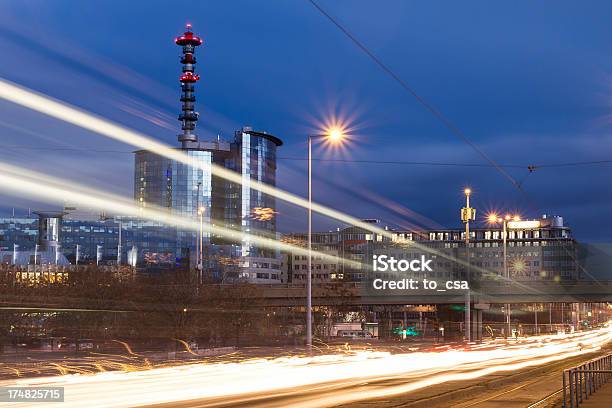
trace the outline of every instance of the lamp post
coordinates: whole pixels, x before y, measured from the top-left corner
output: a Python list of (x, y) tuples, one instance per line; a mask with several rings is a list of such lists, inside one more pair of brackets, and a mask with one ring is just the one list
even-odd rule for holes
[[(471, 284), (470, 279), (470, 264), (469, 249), (470, 233), (469, 222), (475, 220), (476, 210), (470, 207), (470, 202), (471, 188), (465, 188), (464, 192), (466, 199), (466, 206), (461, 211), (461, 219), (465, 224), (465, 242), (467, 266), (466, 267), (468, 284)], [(471, 309), (470, 288), (467, 289), (465, 299), (465, 340), (470, 343), (471, 340)]]
[(118, 222), (118, 236), (117, 255), (117, 266), (121, 266), (121, 261), (122, 255), (121, 257), (122, 245), (121, 241), (122, 239), (122, 221), (119, 217)]
[(103, 252), (103, 246), (101, 245), (96, 245), (96, 266), (99, 266), (99, 262), (102, 260)]
[(206, 209), (202, 206), (198, 208), (199, 222), (199, 237), (198, 241), (199, 245), (198, 264), (197, 269), (198, 267), (198, 283), (201, 283), (202, 279), (203, 263), (203, 217), (205, 210)]
[(34, 258), (34, 270), (36, 273), (36, 265), (38, 260), (38, 256), (39, 244), (37, 244), (35, 245)]
[[(201, 213), (200, 215), (201, 210), (200, 201), (200, 190), (202, 183), (203, 182), (198, 182), (196, 186), (196, 208), (197, 214), (201, 219)], [(197, 264), (196, 268), (200, 268), (199, 267), (201, 263), (201, 251), (200, 242), (202, 235), (200, 229), (200, 233), (196, 244), (197, 246)]]
[(13, 265), (17, 265), (17, 257), (19, 245), (14, 243), (13, 246)]
[[(503, 272), (505, 277), (509, 282), (510, 277), (507, 260), (507, 244), (508, 226), (508, 222), (512, 220), (516, 221), (520, 221), (520, 217), (518, 215), (512, 216), (507, 214), (502, 218), (495, 214), (490, 214), (488, 217), (488, 222), (492, 224), (502, 224), (503, 253)], [(511, 317), (510, 304), (506, 302), (505, 307), (506, 338), (510, 334), (511, 326)]]
[(337, 144), (341, 143), (344, 137), (343, 129), (335, 127), (327, 130), (324, 134), (312, 135), (308, 135), (308, 245), (307, 274), (307, 289), (306, 322), (306, 346), (309, 352), (312, 350), (312, 140), (322, 138), (327, 140), (333, 144)]

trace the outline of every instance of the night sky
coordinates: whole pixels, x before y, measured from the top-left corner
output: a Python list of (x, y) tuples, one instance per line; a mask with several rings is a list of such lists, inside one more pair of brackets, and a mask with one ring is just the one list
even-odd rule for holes
[[(178, 132), (180, 49), (172, 42), (189, 21), (206, 43), (197, 50), (197, 72), (203, 77), (197, 85), (200, 139), (229, 138), (244, 124), (279, 136), (286, 144), (279, 149), (278, 187), (306, 196), (306, 137), (333, 116), (350, 124), (351, 142), (339, 151), (317, 146), (316, 157), (329, 159), (487, 164), (479, 154), (452, 133), (376, 65), (306, 0), (245, 1), (16, 1), (4, 0), (0, 6), (0, 76), (175, 145)], [(490, 209), (517, 211), (527, 218), (547, 214), (562, 215), (581, 241), (608, 241), (612, 223), (612, 164), (541, 168), (530, 174), (526, 166), (612, 159), (612, 3), (605, 1), (574, 2), (554, 1), (487, 2), (320, 1), (321, 5), (340, 21), (428, 102), (441, 111), (475, 144), (497, 163), (508, 165), (507, 172), (523, 186), (523, 194), (493, 167), (315, 162), (314, 200), (361, 218), (378, 218), (393, 226), (458, 227), (463, 187), (470, 185), (480, 220)], [(5, 102), (0, 102), (0, 160), (132, 197), (133, 148)], [(279, 202), (280, 231), (305, 230), (304, 210)], [(50, 205), (2, 194), (0, 206), (6, 216), (14, 206), (18, 214)], [(316, 216), (314, 229), (330, 229), (339, 224)]]

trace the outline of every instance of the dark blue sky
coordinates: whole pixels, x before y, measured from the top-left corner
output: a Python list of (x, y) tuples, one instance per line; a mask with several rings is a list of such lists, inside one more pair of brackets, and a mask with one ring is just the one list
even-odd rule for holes
[[(524, 165), (507, 171), (524, 185), (524, 196), (493, 168), (331, 163), (316, 162), (315, 200), (359, 217), (380, 218), (389, 224), (457, 226), (464, 185), (474, 188), (474, 203), (481, 217), (490, 209), (513, 209), (530, 218), (545, 213), (563, 215), (580, 240), (607, 241), (612, 227), (611, 185), (612, 165), (542, 168), (529, 176), (526, 165), (612, 159), (612, 5), (608, 2), (525, 1), (508, 3), (476, 2), (336, 1), (320, 0), (320, 4), (336, 17), (429, 102), (445, 114), (484, 152), (499, 163)], [(484, 163), (482, 158), (448, 130), (376, 66), (305, 0), (188, 2), (152, 1), (4, 1), (0, 7), (0, 76), (81, 107), (174, 145), (177, 135), (179, 48), (172, 43), (189, 20), (206, 43), (198, 51), (198, 71), (202, 77), (197, 87), (200, 137), (228, 137), (243, 124), (272, 133), (286, 141), (279, 153), (280, 157), (305, 158), (306, 134), (332, 114), (351, 120), (352, 143), (339, 153), (317, 149), (318, 156), (363, 160)], [(0, 101), (0, 159), (131, 196), (133, 156), (125, 153), (77, 153), (69, 151), (7, 148), (13, 146), (88, 148), (129, 152), (132, 148)], [(305, 161), (279, 160), (278, 186), (305, 195)], [(279, 219), (282, 230), (304, 229), (305, 212), (281, 203)], [(43, 204), (3, 195), (2, 208), (39, 206)], [(335, 227), (335, 222), (316, 218), (318, 229)]]

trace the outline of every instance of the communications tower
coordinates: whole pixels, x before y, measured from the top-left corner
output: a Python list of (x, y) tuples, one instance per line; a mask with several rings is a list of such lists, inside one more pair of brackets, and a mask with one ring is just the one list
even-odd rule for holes
[(182, 133), (178, 137), (179, 142), (181, 142), (183, 148), (188, 148), (190, 143), (194, 143), (198, 141), (197, 136), (193, 133), (200, 113), (194, 111), (194, 104), (196, 99), (194, 93), (194, 85), (199, 79), (199, 75), (195, 74), (195, 69), (196, 59), (194, 55), (196, 47), (200, 46), (203, 42), (201, 38), (196, 35), (191, 31), (192, 27), (188, 22), (185, 33), (175, 39), (175, 43), (182, 47), (183, 54), (181, 58), (182, 68), (182, 73), (179, 78), (181, 85), (181, 93), (182, 111), (178, 118), (182, 125)]

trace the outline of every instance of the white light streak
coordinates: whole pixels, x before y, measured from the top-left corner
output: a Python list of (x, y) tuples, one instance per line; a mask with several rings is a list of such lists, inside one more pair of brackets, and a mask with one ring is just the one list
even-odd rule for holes
[[(103, 372), (93, 375), (66, 375), (54, 377), (20, 379), (0, 382), (0, 386), (65, 386), (65, 401), (61, 407), (132, 407), (199, 399), (198, 406), (206, 406), (206, 399), (222, 398), (227, 403), (234, 401), (248, 402), (250, 398), (270, 397), (277, 393), (288, 396), (311, 390), (315, 384), (323, 390), (323, 396), (290, 404), (294, 407), (328, 407), (359, 400), (397, 395), (444, 382), (471, 379), (502, 371), (509, 371), (559, 360), (597, 350), (612, 338), (611, 329), (607, 327), (593, 331), (568, 335), (539, 336), (526, 341), (516, 343), (509, 347), (499, 343), (490, 343), (491, 350), (449, 350), (438, 352), (417, 352), (406, 354), (392, 354), (385, 352), (357, 352), (350, 354), (335, 354), (312, 357), (299, 356), (270, 359), (255, 359), (237, 363), (192, 364), (129, 372)], [(401, 384), (382, 387), (357, 387), (353, 389), (341, 389), (337, 392), (325, 393), (325, 384), (340, 383), (346, 387), (398, 376), (405, 380)], [(290, 395), (284, 392), (290, 388)]]
[[(50, 97), (17, 85), (0, 78), (0, 98), (99, 134), (133, 146), (142, 149), (147, 150), (176, 161), (191, 166), (195, 165), (189, 156), (170, 146), (159, 142), (141, 133), (116, 124), (110, 121)], [(312, 202), (312, 211), (319, 213), (342, 222), (380, 235), (392, 240), (394, 236), (390, 231), (377, 227), (334, 209)], [(259, 181), (249, 178), (249, 187), (306, 209), (310, 206), (308, 200), (296, 195)], [(242, 175), (215, 164), (203, 166), (198, 164), (195, 167), (242, 186), (243, 185)], [(463, 265), (468, 265), (465, 261), (451, 257), (447, 254), (411, 241), (411, 246)], [(497, 275), (472, 264), (471, 269), (475, 271), (480, 271), (487, 275)]]
[[(130, 199), (110, 193), (89, 188), (70, 181), (63, 180), (25, 169), (0, 162), (0, 182), (5, 191), (12, 191), (38, 199), (57, 201), (67, 201), (80, 204), (103, 211), (110, 211), (118, 214), (137, 217), (166, 224), (173, 225), (199, 232), (199, 224), (197, 220), (172, 214), (166, 209), (150, 207), (144, 208), (138, 206)], [(246, 240), (256, 245), (272, 249), (279, 249), (302, 255), (308, 255), (307, 249), (260, 236), (247, 233), (206, 223), (202, 228), (207, 232), (240, 242)], [(316, 253), (322, 258), (332, 262), (342, 262), (340, 258), (324, 253)], [(347, 260), (343, 262), (358, 265), (355, 261)]]

